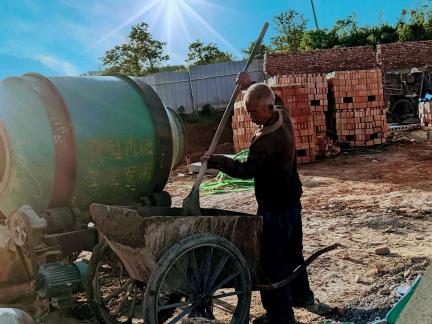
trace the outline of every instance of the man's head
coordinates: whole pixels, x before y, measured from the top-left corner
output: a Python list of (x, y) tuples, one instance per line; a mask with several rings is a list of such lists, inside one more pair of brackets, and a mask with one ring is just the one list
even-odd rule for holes
[(254, 124), (261, 125), (266, 124), (271, 118), (273, 116), (275, 96), (273, 92), (266, 84), (262, 83), (257, 83), (250, 86), (246, 92), (244, 99), (246, 110), (251, 119)]

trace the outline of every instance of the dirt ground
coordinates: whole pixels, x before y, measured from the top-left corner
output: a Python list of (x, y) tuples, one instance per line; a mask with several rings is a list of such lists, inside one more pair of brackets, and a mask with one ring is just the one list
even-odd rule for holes
[[(432, 143), (405, 143), (341, 155), (312, 164), (300, 166), (300, 173), (304, 188), (303, 201), (304, 250), (306, 257), (317, 249), (333, 243), (341, 243), (340, 248), (321, 257), (309, 267), (311, 285), (317, 298), (335, 308), (333, 314), (325, 318), (300, 309), (295, 310), (297, 319), (302, 323), (322, 323), (326, 321), (352, 321), (356, 323), (364, 323), (384, 316), (397, 300), (396, 291), (400, 286), (412, 283), (416, 276), (423, 272), (432, 259)], [(202, 206), (254, 213), (257, 208), (253, 191), (205, 196), (201, 198)], [(178, 207), (189, 192), (194, 178), (188, 175), (184, 176), (185, 169), (180, 168), (173, 173), (166, 188), (172, 196), (174, 205)], [(58, 323), (69, 324), (94, 322), (74, 319), (71, 315), (52, 313), (41, 318), (38, 323)], [(264, 312), (260, 304), (259, 293), (254, 293), (251, 308), (252, 319)], [(389, 247), (390, 254), (383, 256), (375, 255), (375, 249), (381, 246)]]
[[(399, 144), (361, 151), (354, 154), (343, 153), (339, 156), (312, 164), (299, 166), (304, 189), (302, 200), (305, 257), (317, 249), (333, 243), (340, 243), (342, 247), (321, 257), (309, 267), (311, 285), (317, 298), (335, 308), (335, 312), (327, 318), (321, 317), (300, 309), (295, 310), (297, 319), (302, 323), (321, 323), (334, 320), (364, 323), (384, 316), (397, 300), (396, 291), (398, 287), (412, 283), (416, 276), (423, 272), (432, 259), (432, 143), (414, 144)], [(230, 193), (201, 197), (201, 206), (227, 209), (254, 213), (256, 209), (255, 195), (251, 192)], [(192, 178), (179, 178), (174, 175), (167, 188), (173, 197), (173, 204), (179, 206), (190, 189)], [(254, 293), (251, 310), (252, 316), (260, 316), (264, 311), (260, 305), (259, 293)], [(375, 254), (375, 248), (387, 245), (391, 253), (382, 257)]]

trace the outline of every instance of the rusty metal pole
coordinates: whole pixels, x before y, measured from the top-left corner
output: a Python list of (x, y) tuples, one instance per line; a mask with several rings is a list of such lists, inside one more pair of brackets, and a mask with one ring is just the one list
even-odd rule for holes
[(197, 108), (195, 107), (194, 100), (193, 91), (192, 80), (191, 76), (190, 67), (188, 67), (188, 80), (190, 92), (190, 96), (192, 108), (192, 112), (194, 116), (198, 119), (199, 119), (199, 114)]

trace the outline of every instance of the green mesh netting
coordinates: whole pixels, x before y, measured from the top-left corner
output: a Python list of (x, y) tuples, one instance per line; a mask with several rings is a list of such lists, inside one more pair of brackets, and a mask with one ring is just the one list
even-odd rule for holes
[[(238, 192), (242, 191), (251, 190), (254, 188), (254, 179), (249, 179), (245, 180), (241, 179), (233, 178), (222, 172), (219, 172), (217, 176), (213, 179), (202, 183), (200, 189), (203, 194), (215, 194), (231, 192)], [(234, 160), (245, 161), (248, 155), (249, 151), (248, 149), (241, 151), (234, 156)]]

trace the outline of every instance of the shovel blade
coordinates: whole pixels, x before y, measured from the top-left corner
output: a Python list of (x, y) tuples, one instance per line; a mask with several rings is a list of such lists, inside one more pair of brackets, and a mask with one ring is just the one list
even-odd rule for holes
[(185, 216), (199, 216), (201, 215), (201, 211), (199, 199), (199, 189), (197, 190), (194, 188), (189, 194), (183, 201), (182, 203), (183, 213)]

